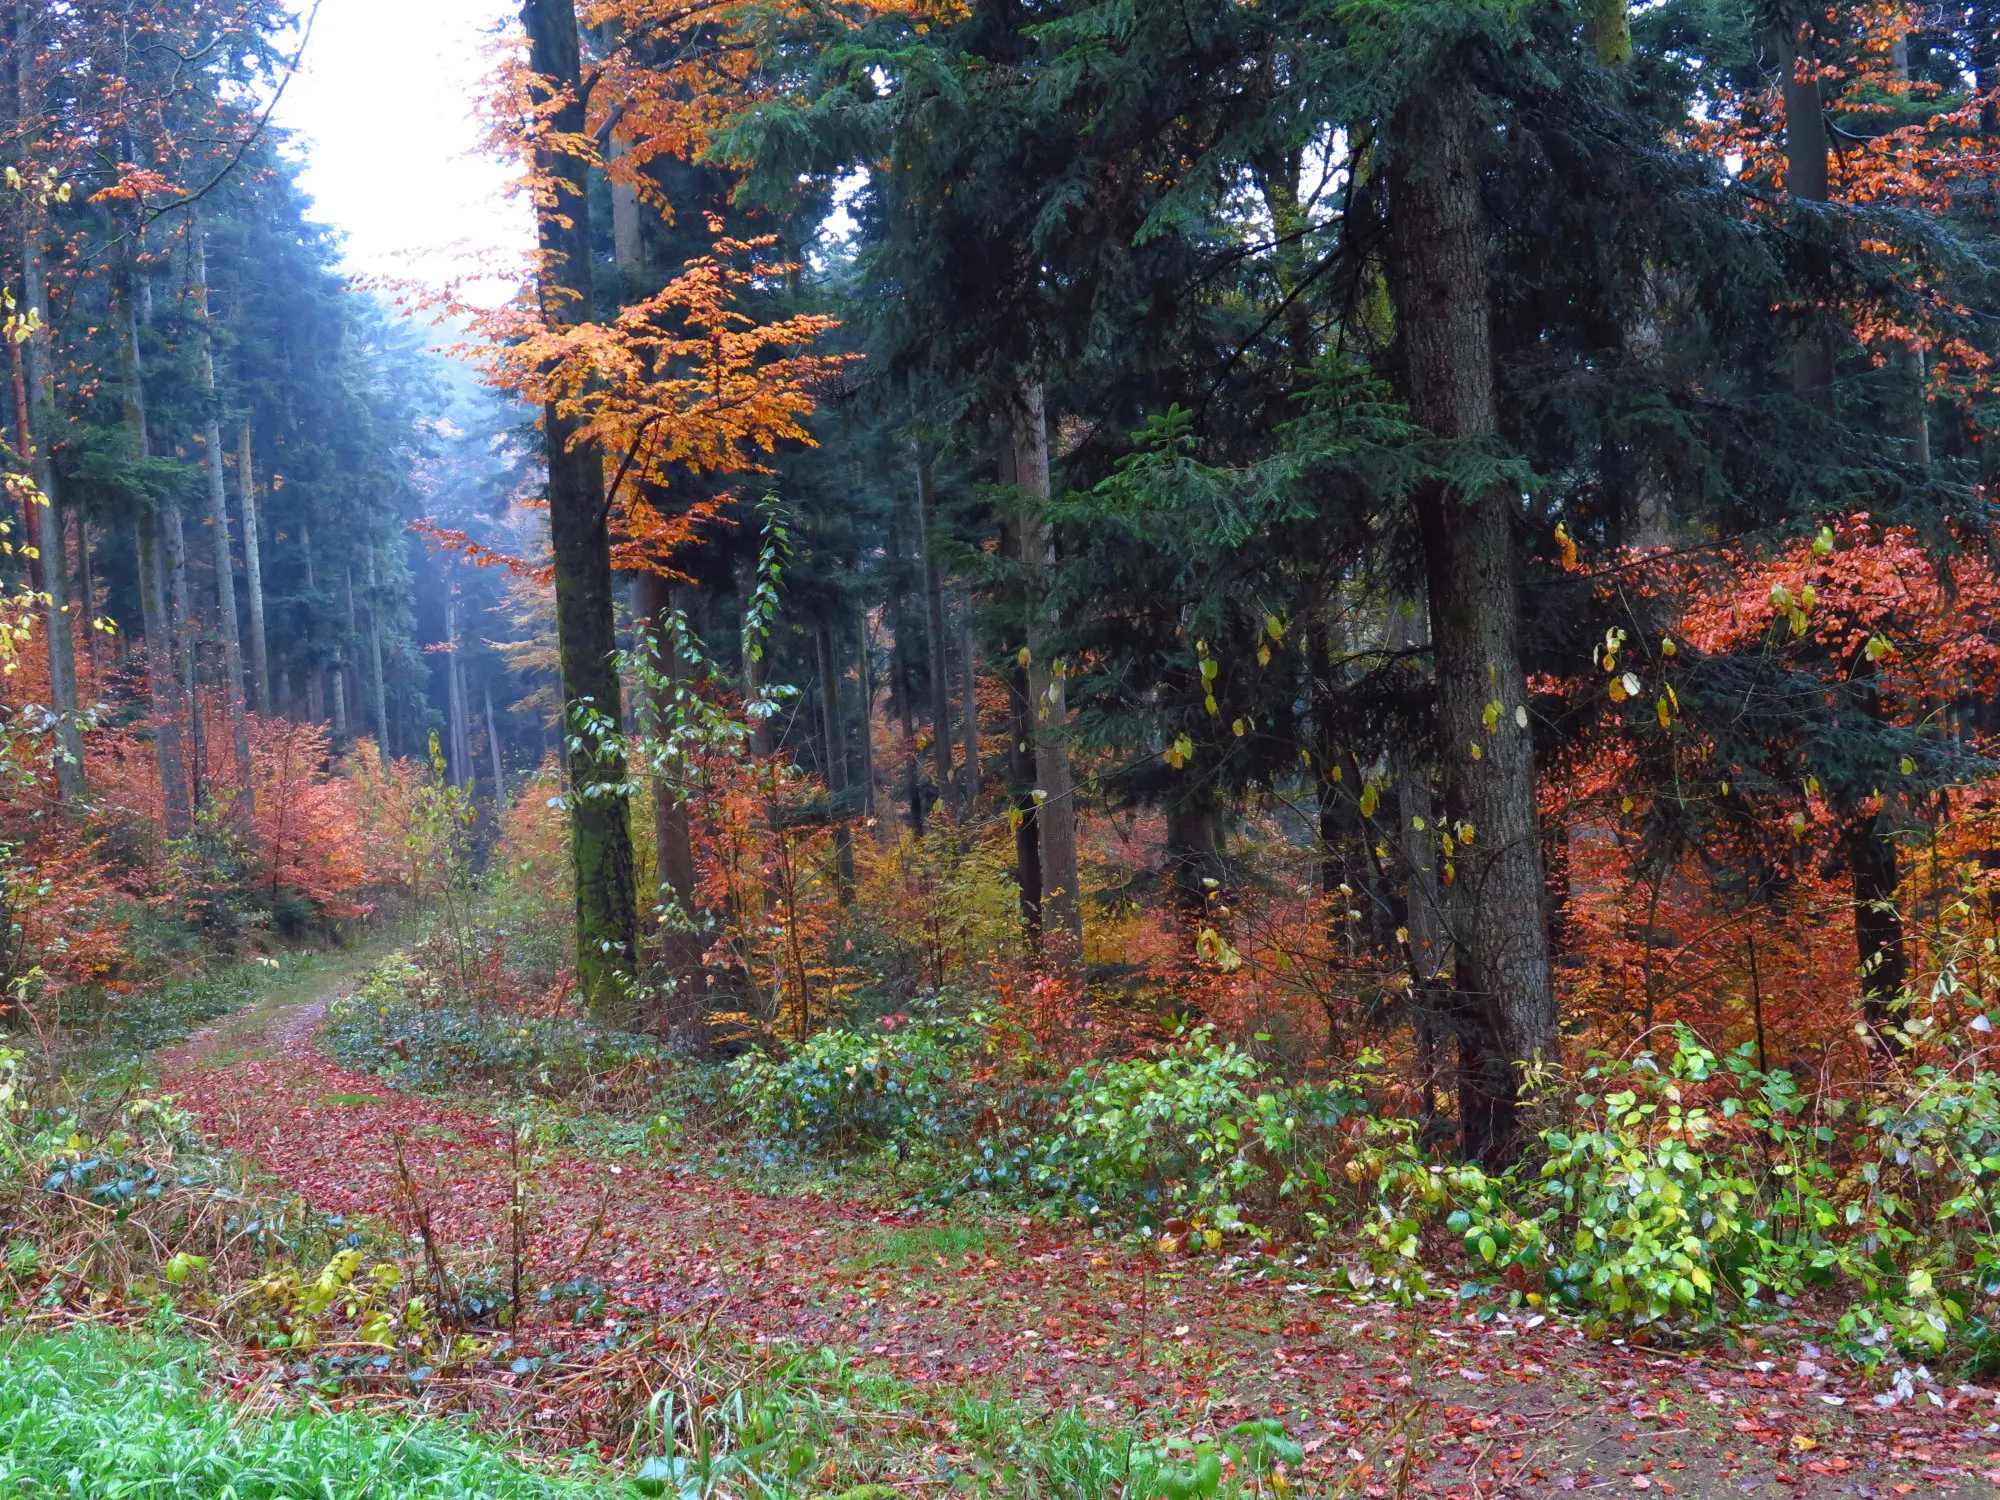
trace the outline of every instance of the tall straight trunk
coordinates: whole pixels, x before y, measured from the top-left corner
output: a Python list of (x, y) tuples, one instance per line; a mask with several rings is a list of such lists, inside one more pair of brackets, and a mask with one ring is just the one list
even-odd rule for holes
[[(54, 394), (44, 341), (46, 333), (35, 333), (14, 345), (24, 364), (22, 388), (18, 388), (18, 451), (26, 461), (42, 502), (32, 506), (36, 528), (30, 534), (41, 557), (43, 615), (52, 712), (55, 720), (54, 770), (59, 803), (75, 809), (86, 796), (81, 728), (79, 720), (73, 629), (67, 602), (66, 557), (55, 475), (44, 435), (38, 431), (38, 416), (53, 409)], [(24, 192), (20, 204), (26, 312), (38, 313), (46, 304), (42, 250), (34, 214)]]
[[(31, 130), (24, 72), (29, 46), (22, 38), (21, 0), (7, 0), (0, 8), (0, 137), (8, 140), (10, 153), (19, 148), (24, 132)], [(10, 339), (8, 349), (14, 411), (14, 445), (22, 465), (21, 476), (33, 483), (35, 466), (30, 456), (32, 445), (29, 386), (24, 350)], [(35, 500), (24, 487), (17, 496), (20, 512), (12, 555), (25, 564), (29, 591), (40, 595), (45, 588)], [(35, 244), (29, 187), (18, 183), (12, 197), (16, 247), (22, 251), (24, 261), (40, 247)]]
[(1068, 747), (1068, 722), (1063, 674), (1048, 645), (1053, 622), (1044, 600), (1054, 556), (1053, 530), (1042, 513), (1050, 496), (1050, 475), (1043, 391), (1039, 381), (1025, 380), (1015, 389), (1012, 412), (1016, 483), (1024, 504), (1020, 530), (1023, 570), (1027, 583), (1027, 683), (1033, 734), (1041, 888), (1044, 964), (1079, 986), (1083, 977), (1083, 926), (1076, 839), (1076, 807)]
[(491, 768), (494, 781), (494, 798), (496, 823), (504, 814), (507, 804), (504, 765), (492, 696), (489, 688), (483, 690), (485, 727), (488, 737)]
[(1011, 811), (1015, 848), (1015, 877), (1017, 882), (1023, 931), (1031, 953), (1041, 954), (1043, 936), (1042, 870), (1039, 837), (1039, 815), (1035, 799), (1034, 726), (1027, 671), (1017, 667), (1009, 679), (1009, 704), (1010, 708), (1008, 768), (1011, 787)]
[[(1491, 1161), (1510, 1155), (1516, 1133), (1522, 1068), (1558, 1058), (1560, 1037), (1547, 941), (1533, 743), (1527, 727), (1519, 600), (1512, 532), (1514, 498), (1503, 484), (1468, 493), (1436, 479), (1419, 487), (1415, 500), (1429, 599), (1448, 821), (1457, 831), (1456, 909), (1457, 977), (1467, 1008), (1459, 1026), (1462, 1055), (1461, 1122), (1467, 1153)], [(1469, 82), (1447, 71), (1397, 107), (1390, 164), (1390, 283), (1412, 416), (1445, 442), (1472, 444), (1490, 440), (1499, 430), (1487, 274), (1487, 237), (1478, 159), (1481, 101)]]
[[(592, 711), (612, 726), (622, 723), (621, 686), (614, 659), (616, 648), (614, 598), (602, 458), (591, 444), (578, 440), (578, 419), (552, 402), (544, 411), (558, 640), (565, 712)], [(622, 745), (615, 736), (576, 733), (569, 732), (570, 820), (576, 906), (578, 988), (586, 1006), (600, 1020), (629, 1020), (630, 977), (636, 953), (637, 908)], [(592, 317), (591, 216), (587, 190), (587, 162), (565, 143), (587, 139), (574, 0), (524, 0), (522, 11), (537, 95), (555, 106), (536, 147), (541, 314), (549, 325), (574, 325)]]
[(77, 561), (77, 607), (87, 664), (93, 684), (99, 680), (99, 670), (96, 592), (89, 517), (72, 511), (67, 518), (75, 530)]
[[(307, 716), (313, 724), (323, 724), (326, 719), (326, 676), (323, 662), (315, 658), (308, 666), (306, 680)], [(306, 592), (316, 600), (317, 591), (313, 544), (309, 519), (302, 518), (300, 522), (300, 543)]]
[(872, 733), (875, 698), (872, 634), (869, 613), (865, 607), (857, 611), (857, 661), (861, 702), (859, 746), (861, 763), (862, 812), (869, 819), (876, 818), (876, 771)]
[(349, 665), (354, 646), (357, 622), (352, 583), (352, 566), (350, 562), (342, 564), (341, 581), (345, 621), (345, 635), (339, 643), (334, 663), (333, 694), (333, 715), (335, 735), (344, 741), (350, 734), (348, 711), (348, 687), (351, 675)]
[(964, 595), (961, 616), (962, 708), (961, 725), (963, 738), (962, 761), (964, 781), (963, 794), (965, 804), (969, 809), (981, 793), (980, 732), (978, 697), (978, 657), (975, 632), (975, 611), (973, 596), (968, 590)]
[(926, 616), (930, 699), (932, 767), (939, 797), (949, 795), (953, 778), (949, 683), (946, 667), (945, 623), (941, 574), (935, 554), (933, 533), (936, 519), (934, 472), (930, 459), (920, 456), (917, 469), (917, 545), (922, 575)]
[(193, 807), (198, 811), (208, 806), (207, 783), (206, 730), (198, 693), (197, 654), (193, 640), (184, 519), (177, 503), (170, 500), (161, 509), (162, 560), (167, 582), (168, 639), (187, 720), (188, 759)]
[[(677, 754), (662, 754), (652, 779), (652, 794), (658, 909), (657, 959), (672, 995), (668, 1028), (696, 1041), (692, 1031), (701, 997), (702, 947), (696, 926), (697, 880), (687, 799), (686, 766)], [(668, 625), (674, 607), (670, 580), (650, 570), (637, 574), (637, 604), (640, 615), (651, 624), (653, 658), (645, 693), (650, 733), (664, 746), (675, 727), (673, 703), (687, 676), (686, 665), (673, 645)]]
[(447, 686), (452, 780), (461, 787), (471, 787), (474, 781), (469, 740), (469, 726), (463, 669), (460, 625), (461, 605), (455, 587), (447, 600), (446, 620), (448, 677)]
[(207, 408), (204, 430), (209, 524), (212, 532), (217, 624), (223, 650), (223, 704), (229, 721), (236, 778), (236, 800), (232, 808), (242, 828), (254, 828), (255, 810), (254, 778), (245, 699), (243, 657), (238, 620), (212, 332), (204, 232), (197, 207), (190, 210), (189, 231), (192, 246), (193, 288), (199, 339), (202, 388)]
[(271, 685), (266, 627), (265, 602), (261, 569), (261, 547), (254, 471), (253, 434), (247, 414), (238, 427), (238, 479), (248, 620), (248, 638), (252, 707), (257, 714), (267, 717), (271, 712)]
[(839, 704), (840, 675), (832, 625), (822, 620), (816, 634), (824, 770), (828, 789), (830, 817), (833, 828), (840, 902), (844, 905), (852, 901), (855, 872), (848, 804), (847, 748)]
[[(1825, 203), (1829, 187), (1828, 143), (1819, 82), (1813, 74), (1810, 31), (1780, 23), (1777, 48), (1785, 110), (1786, 188), (1792, 200)], [(1794, 352), (1794, 385), (1800, 392), (1830, 388), (1833, 380), (1833, 350), (1825, 339), (1816, 335), (1805, 339)]]
[[(137, 568), (146, 655), (150, 716), (153, 723), (156, 759), (163, 798), (163, 825), (169, 838), (183, 838), (193, 825), (185, 753), (181, 730), (183, 712), (168, 615), (159, 505), (147, 509), (135, 522)], [(118, 307), (124, 420), (133, 455), (143, 459), (151, 454), (139, 343), (142, 279), (138, 264), (138, 233), (137, 229), (121, 262)]]
[[(1400, 849), (1408, 876), (1403, 898), (1404, 949), (1413, 988), (1413, 1028), (1416, 1033), (1420, 1089), (1426, 1117), (1436, 1114), (1436, 1093), (1440, 1075), (1440, 1047), (1449, 1020), (1451, 987), (1445, 972), (1450, 956), (1449, 929), (1439, 873), (1440, 840), (1428, 763), (1420, 747), (1408, 747), (1393, 760)], [(1390, 635), (1396, 649), (1418, 653), (1428, 646), (1419, 604), (1401, 603), (1393, 608)]]
[(369, 617), (367, 634), (372, 690), (372, 704), (379, 751), (385, 760), (393, 755), (389, 723), (380, 620), (380, 600), (375, 546), (371, 541), (366, 554), (365, 585)]

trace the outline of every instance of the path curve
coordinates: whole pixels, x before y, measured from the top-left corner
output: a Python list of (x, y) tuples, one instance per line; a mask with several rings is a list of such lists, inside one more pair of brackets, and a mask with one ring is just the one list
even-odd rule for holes
[[(530, 1285), (589, 1278), (604, 1290), (605, 1317), (704, 1317), (762, 1344), (841, 1348), (915, 1381), (1001, 1385), (1038, 1398), (1216, 1426), (1275, 1412), (1310, 1449), (1314, 1468), (1339, 1469), (1423, 1394), (1433, 1461), (1414, 1493), (1536, 1496), (1576, 1492), (1683, 1495), (2000, 1495), (2000, 1416), (1993, 1393), (1939, 1392), (1939, 1400), (1887, 1409), (1802, 1355), (1731, 1362), (1607, 1346), (1560, 1320), (1481, 1323), (1437, 1302), (1416, 1313), (1334, 1299), (1315, 1288), (1220, 1278), (1201, 1264), (1153, 1272), (1116, 1246), (1019, 1227), (1015, 1245), (884, 1267), (880, 1252), (928, 1239), (920, 1220), (839, 1203), (762, 1195), (674, 1160), (642, 1162), (552, 1152), (531, 1173)], [(326, 1213), (382, 1215), (391, 1203), (398, 1143), (455, 1264), (501, 1263), (510, 1188), (507, 1129), (499, 1122), (338, 1066), (315, 1048), (333, 991), (224, 1023), (162, 1058), (162, 1080), (218, 1144), (247, 1156)]]

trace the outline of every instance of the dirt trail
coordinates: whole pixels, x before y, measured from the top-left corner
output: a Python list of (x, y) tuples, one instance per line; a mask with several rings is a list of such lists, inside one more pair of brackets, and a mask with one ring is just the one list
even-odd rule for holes
[[(1005, 1387), (1049, 1400), (1214, 1427), (1273, 1412), (1309, 1447), (1314, 1467), (1341, 1473), (1374, 1456), (1386, 1428), (1407, 1419), (1433, 1456), (1411, 1492), (1434, 1495), (1662, 1494), (1672, 1496), (2000, 1496), (2000, 1413), (1993, 1393), (1938, 1392), (1892, 1408), (1815, 1363), (1811, 1347), (1739, 1360), (1631, 1349), (1586, 1339), (1564, 1320), (1456, 1317), (1447, 1298), (1410, 1313), (1273, 1277), (1247, 1282), (1198, 1265), (1151, 1266), (1115, 1245), (1037, 1232), (1009, 1221), (941, 1224), (824, 1201), (759, 1195), (677, 1161), (543, 1153), (531, 1176), (530, 1284), (569, 1286), (536, 1316), (597, 1327), (615, 1318), (698, 1314), (760, 1342), (845, 1349), (916, 1381)], [(456, 1264), (500, 1264), (510, 1186), (507, 1129), (493, 1119), (403, 1092), (327, 1061), (312, 1042), (338, 980), (318, 995), (289, 997), (240, 1014), (162, 1059), (163, 1078), (219, 1143), (249, 1156), (328, 1213), (381, 1214), (390, 1203), (398, 1142)], [(1351, 1493), (1393, 1494), (1387, 1474)]]

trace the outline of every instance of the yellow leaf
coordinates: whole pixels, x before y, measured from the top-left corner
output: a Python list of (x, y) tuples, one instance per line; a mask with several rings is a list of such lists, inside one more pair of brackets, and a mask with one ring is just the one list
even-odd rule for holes
[(1609, 696), (1614, 703), (1622, 703), (1630, 695), (1625, 685), (1625, 677), (1612, 677), (1608, 690)]
[(1671, 636), (1665, 636), (1662, 641), (1661, 651), (1664, 656), (1671, 657), (1677, 655), (1678, 646)]
[(1672, 724), (1672, 718), (1669, 706), (1664, 696), (1656, 700), (1656, 717), (1661, 728), (1666, 729), (1670, 728)]
[(1244, 736), (1246, 731), (1245, 720), (1238, 718), (1232, 722), (1232, 730), (1234, 735), (1239, 738)]
[(1815, 556), (1822, 557), (1830, 556), (1835, 549), (1834, 534), (1829, 526), (1822, 526), (1812, 544), (1812, 550)]
[(1905, 776), (1916, 774), (1917, 764), (1914, 759), (1906, 755), (1899, 761), (1899, 769)]
[(1483, 751), (1479, 742), (1474, 741), (1469, 744), (1469, 755), (1472, 760), (1476, 762), (1483, 758)]
[(1497, 702), (1490, 702), (1483, 708), (1482, 719), (1486, 729), (1490, 732), (1495, 729), (1504, 710), (1503, 705)]
[(1372, 818), (1379, 804), (1379, 793), (1374, 783), (1368, 783), (1364, 787), (1359, 799), (1359, 808), (1363, 818)]

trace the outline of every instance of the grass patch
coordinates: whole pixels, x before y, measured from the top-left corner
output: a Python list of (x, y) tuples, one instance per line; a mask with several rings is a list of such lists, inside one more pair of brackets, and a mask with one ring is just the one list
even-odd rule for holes
[(870, 1268), (890, 1267), (919, 1268), (930, 1267), (939, 1260), (956, 1261), (969, 1255), (1006, 1261), (1012, 1260), (1013, 1245), (995, 1239), (993, 1231), (975, 1224), (938, 1224), (899, 1228), (871, 1225), (850, 1258), (856, 1264)]
[(446, 1421), (390, 1422), (359, 1414), (301, 1414), (247, 1419), (232, 1404), (216, 1400), (204, 1381), (205, 1354), (191, 1343), (80, 1329), (53, 1336), (21, 1338), (0, 1358), (0, 1492), (27, 1495), (147, 1496), (151, 1500), (288, 1500), (305, 1495), (338, 1500), (577, 1500), (607, 1493), (606, 1476), (565, 1476), (529, 1470), (503, 1450)]
[(335, 1093), (318, 1097), (313, 1102), (315, 1107), (323, 1108), (332, 1107), (365, 1107), (389, 1102), (381, 1096), (357, 1093)]

